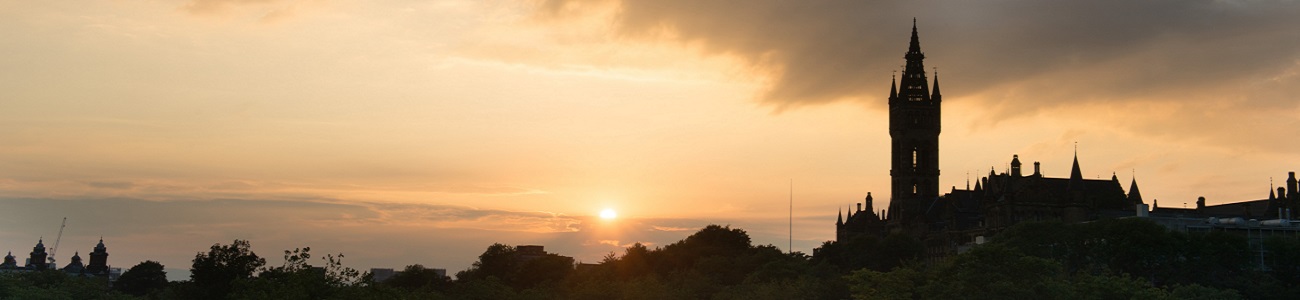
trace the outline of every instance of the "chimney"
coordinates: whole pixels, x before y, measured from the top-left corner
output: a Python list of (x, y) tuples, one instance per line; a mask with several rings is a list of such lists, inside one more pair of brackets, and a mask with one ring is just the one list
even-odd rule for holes
[(1033, 175), (1041, 177), (1040, 168), (1040, 162), (1034, 162), (1034, 171)]
[(860, 212), (862, 211), (862, 205), (861, 203), (857, 203), (857, 210), (855, 211)]

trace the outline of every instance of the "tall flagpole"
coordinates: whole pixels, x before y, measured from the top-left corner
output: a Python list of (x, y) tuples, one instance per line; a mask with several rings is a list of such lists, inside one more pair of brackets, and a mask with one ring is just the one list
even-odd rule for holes
[(793, 180), (790, 178), (789, 191), (789, 232), (788, 251), (791, 255), (793, 253), (792, 242), (792, 231), (793, 225), (792, 221), (793, 199)]

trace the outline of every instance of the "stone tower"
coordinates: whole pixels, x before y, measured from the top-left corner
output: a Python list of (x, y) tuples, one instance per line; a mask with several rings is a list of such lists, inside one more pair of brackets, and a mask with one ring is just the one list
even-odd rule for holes
[(27, 263), (27, 268), (33, 270), (43, 270), (47, 269), (47, 257), (46, 248), (43, 244), (43, 239), (37, 241), (38, 242), (31, 253)]
[(889, 101), (891, 148), (891, 176), (892, 180), (889, 213), (892, 222), (907, 222), (919, 216), (926, 205), (939, 196), (939, 146), (941, 98), (937, 75), (935, 80), (933, 93), (931, 93), (923, 65), (924, 54), (920, 49), (915, 20), (914, 21), (909, 48), (905, 56), (906, 64), (900, 78), (896, 84), (892, 80)]
[(87, 273), (99, 275), (100, 274), (107, 274), (108, 272), (107, 260), (108, 254), (101, 238), (90, 254), (90, 260), (85, 269)]

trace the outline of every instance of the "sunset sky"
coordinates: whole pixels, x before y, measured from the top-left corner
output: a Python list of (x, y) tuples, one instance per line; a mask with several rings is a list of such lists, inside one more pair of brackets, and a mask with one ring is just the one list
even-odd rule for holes
[[(902, 65), (914, 16), (927, 68), (937, 68), (944, 93), (941, 145), (941, 192), (993, 171), (1004, 172), (1014, 153), (1027, 163), (1039, 160), (1047, 177), (1068, 177), (1075, 142), (1084, 177), (1137, 179), (1145, 200), (1178, 208), (1202, 195), (1212, 204), (1261, 199), (1300, 164), (1300, 1), (1029, 1), (881, 1), (502, 0), (490, 1), (194, 0), (36, 1), (0, 0), (0, 247), (23, 259), (40, 237), (51, 247), (62, 217), (69, 218), (57, 257), (63, 265), (75, 251), (85, 257), (101, 235), (110, 253), (109, 264), (124, 269), (150, 258), (182, 273), (197, 251), (245, 238), (275, 266), (282, 250), (309, 245), (319, 255), (342, 252), (352, 268), (423, 266), (462, 271), (491, 243), (546, 245), (547, 250), (591, 263), (636, 241), (661, 247), (712, 223), (747, 229), (756, 243), (787, 247), (787, 211), (793, 182), (794, 250), (806, 252), (834, 237), (835, 214), (872, 192), (879, 206), (888, 202), (889, 156), (886, 107), (891, 73)], [(603, 209), (615, 209), (618, 219), (597, 218)]]

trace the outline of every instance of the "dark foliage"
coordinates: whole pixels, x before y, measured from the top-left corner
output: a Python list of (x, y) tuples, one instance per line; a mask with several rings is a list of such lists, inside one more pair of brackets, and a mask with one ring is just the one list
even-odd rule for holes
[(132, 299), (140, 296), (158, 299), (850, 299), (1294, 299), (1300, 280), (1300, 238), (1274, 237), (1253, 245), (1241, 236), (1219, 232), (1188, 234), (1170, 231), (1140, 219), (1098, 221), (1084, 224), (1026, 223), (1008, 229), (988, 242), (946, 259), (922, 262), (917, 257), (925, 248), (921, 242), (904, 235), (824, 243), (811, 257), (800, 253), (786, 253), (770, 245), (754, 245), (745, 230), (712, 224), (674, 244), (653, 248), (637, 243), (594, 264), (575, 265), (573, 259), (556, 254), (523, 251), (507, 244), (490, 245), (469, 270), (458, 273), (455, 281), (420, 265), (411, 265), (382, 283), (341, 264), (342, 254), (314, 257), (308, 247), (285, 251), (283, 265), (269, 267), (252, 251), (248, 242), (239, 240), (229, 245), (214, 245), (209, 252), (196, 255), (192, 280), (161, 285), (162, 265), (147, 260), (126, 272), (112, 291), (103, 278), (73, 276), (57, 271), (0, 273), (0, 299)]
[(123, 293), (139, 296), (144, 296), (156, 291), (159, 291), (167, 287), (168, 283), (164, 266), (160, 263), (155, 261), (147, 260), (136, 265), (121, 274), (121, 275), (113, 284), (114, 289)]
[(224, 299), (229, 294), (238, 280), (245, 280), (253, 277), (254, 273), (265, 264), (265, 259), (259, 257), (251, 249), (250, 242), (243, 240), (235, 240), (229, 245), (214, 244), (207, 253), (197, 253), (191, 268), (191, 280), (199, 293), (191, 295), (194, 299)]

